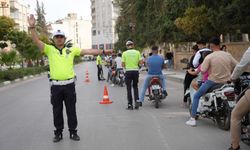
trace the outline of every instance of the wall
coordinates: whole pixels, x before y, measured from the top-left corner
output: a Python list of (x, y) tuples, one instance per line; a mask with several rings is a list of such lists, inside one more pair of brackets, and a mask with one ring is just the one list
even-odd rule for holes
[[(185, 59), (189, 59), (192, 55), (192, 53), (189, 48), (191, 47), (187, 46), (179, 46), (181, 45), (177, 46), (176, 47), (173, 51), (174, 51), (174, 64), (175, 64), (174, 68), (177, 70), (181, 70), (186, 67), (186, 64), (182, 63), (181, 64), (181, 60), (185, 58)], [(227, 47), (228, 52), (232, 54), (234, 58), (238, 60), (239, 61), (244, 53), (250, 46), (250, 42), (235, 42), (231, 43), (225, 43), (225, 44)], [(183, 50), (183, 48), (186, 48), (186, 51)]]
[(234, 58), (238, 60), (239, 61), (244, 53), (250, 46), (250, 42), (235, 42), (231, 43), (227, 43), (225, 44), (227, 47), (228, 52), (232, 54)]

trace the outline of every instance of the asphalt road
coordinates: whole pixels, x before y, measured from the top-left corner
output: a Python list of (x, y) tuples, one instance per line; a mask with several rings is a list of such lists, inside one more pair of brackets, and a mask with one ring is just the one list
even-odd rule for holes
[[(99, 103), (102, 99), (104, 86), (107, 82), (98, 82), (96, 74), (97, 67), (92, 63), (85, 63), (76, 66), (76, 71), (78, 76), (77, 87), (77, 111), (79, 126), (78, 131), (82, 141), (77, 142), (70, 140), (66, 123), (64, 133), (64, 139), (59, 143), (52, 143), (53, 134), (52, 109), (49, 98), (50, 96), (48, 78), (45, 76), (0, 88), (0, 150), (81, 150), (226, 150), (230, 145), (230, 133), (219, 129), (211, 120), (203, 119), (200, 120), (197, 127), (189, 127), (184, 124), (189, 116), (188, 110), (180, 107), (182, 99), (182, 85), (178, 83), (169, 81), (167, 82), (169, 97), (161, 104), (160, 109), (155, 109), (150, 102), (146, 102), (140, 110), (129, 111), (125, 109), (127, 104), (126, 97), (126, 91), (124, 87), (111, 87), (108, 83), (109, 97), (114, 103), (110, 105), (100, 105)], [(88, 66), (91, 83), (84, 83), (84, 79), (86, 66)], [(242, 144), (242, 150), (249, 150), (250, 147)], [(140, 84), (142, 83), (143, 75), (140, 76)]]

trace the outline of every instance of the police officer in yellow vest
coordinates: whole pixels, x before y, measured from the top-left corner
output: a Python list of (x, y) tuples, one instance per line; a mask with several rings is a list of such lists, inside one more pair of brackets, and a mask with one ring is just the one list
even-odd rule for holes
[(131, 110), (133, 110), (133, 103), (132, 90), (132, 86), (133, 88), (134, 97), (135, 105), (135, 109), (139, 109), (140, 102), (139, 101), (138, 85), (139, 79), (139, 65), (143, 63), (142, 60), (141, 55), (139, 51), (134, 49), (134, 44), (132, 40), (128, 40), (126, 43), (127, 48), (128, 50), (123, 53), (122, 56), (122, 65), (125, 69), (126, 73), (125, 74), (125, 81), (127, 89), (128, 108), (126, 109)]
[(103, 70), (102, 66), (103, 62), (101, 55), (98, 55), (96, 59), (97, 70), (99, 71), (97, 71), (98, 81), (102, 81), (105, 80), (103, 76)]
[(76, 102), (75, 79), (75, 73), (73, 67), (73, 63), (74, 57), (86, 54), (91, 55), (97, 55), (103, 52), (102, 51), (96, 50), (80, 50), (79, 48), (67, 47), (65, 44), (66, 39), (65, 35), (61, 30), (57, 30), (53, 35), (54, 45), (48, 45), (42, 42), (38, 37), (35, 30), (35, 25), (36, 21), (33, 14), (28, 19), (29, 27), (34, 43), (38, 46), (42, 53), (48, 56), (50, 69), (51, 89), (51, 103), (53, 107), (53, 111), (54, 125), (56, 129), (54, 132), (55, 136), (52, 142), (59, 142), (63, 137), (62, 133), (64, 128), (63, 109), (63, 101), (64, 101), (66, 109), (68, 120), (68, 126), (70, 134), (70, 139), (77, 141), (81, 140), (77, 133), (77, 126), (76, 105), (75, 107)]

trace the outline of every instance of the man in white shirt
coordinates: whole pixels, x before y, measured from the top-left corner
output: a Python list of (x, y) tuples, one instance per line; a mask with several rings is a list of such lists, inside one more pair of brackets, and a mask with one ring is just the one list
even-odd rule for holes
[(121, 59), (122, 54), (120, 53), (119, 52), (115, 60), (116, 66), (116, 71), (123, 69), (122, 64), (122, 57)]
[(207, 48), (206, 41), (203, 39), (200, 40), (196, 42), (196, 43), (199, 49), (199, 50), (195, 55), (193, 62), (193, 66), (196, 68), (202, 63), (204, 58), (202, 57), (204, 52), (205, 54), (207, 51), (211, 52), (211, 50)]

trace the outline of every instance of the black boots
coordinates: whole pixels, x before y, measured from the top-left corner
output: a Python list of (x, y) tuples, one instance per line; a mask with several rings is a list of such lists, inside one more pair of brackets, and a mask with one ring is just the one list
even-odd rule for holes
[[(55, 143), (59, 142), (63, 139), (63, 135), (61, 131), (60, 132), (58, 131), (54, 131), (55, 137), (53, 139), (54, 144)], [(77, 131), (70, 131), (70, 139), (76, 141), (80, 141), (80, 138), (78, 134), (77, 135)]]
[(54, 131), (55, 137), (53, 138), (53, 142), (56, 143), (62, 140), (63, 138), (62, 132), (60, 132)]
[(75, 141), (80, 141), (80, 139), (79, 135), (75, 132), (71, 132), (70, 135), (70, 139), (71, 139)]

